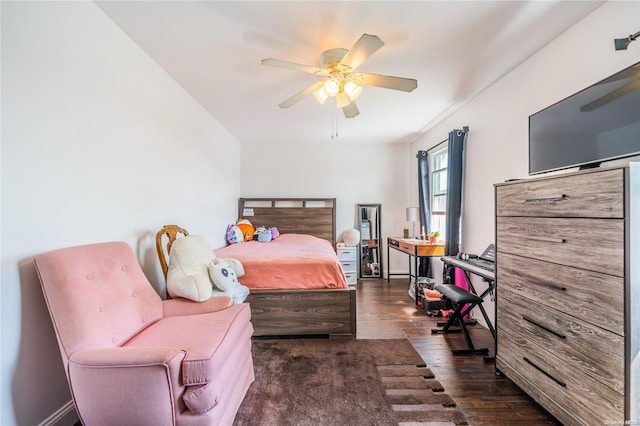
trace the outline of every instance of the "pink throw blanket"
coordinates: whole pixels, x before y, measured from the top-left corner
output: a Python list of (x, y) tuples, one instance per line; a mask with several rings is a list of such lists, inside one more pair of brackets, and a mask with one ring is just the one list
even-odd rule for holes
[(266, 243), (255, 241), (244, 242), (231, 245), (214, 251), (216, 256), (222, 258), (235, 258), (241, 262), (245, 270), (245, 275), (239, 278), (240, 282), (251, 289), (301, 289), (324, 288), (346, 288), (347, 284), (344, 272), (335, 251), (328, 241), (310, 235), (296, 234), (284, 234), (271, 241)]

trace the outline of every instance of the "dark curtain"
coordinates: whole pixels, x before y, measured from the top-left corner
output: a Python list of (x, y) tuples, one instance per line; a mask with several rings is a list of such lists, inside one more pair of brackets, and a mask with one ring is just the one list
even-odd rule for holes
[[(422, 230), (424, 229), (427, 234), (431, 228), (430, 224), (429, 183), (429, 177), (428, 156), (427, 151), (420, 150), (417, 155), (418, 161), (419, 199), (419, 204), (420, 226), (419, 233), (422, 237)], [(420, 258), (418, 276), (427, 277), (433, 277), (430, 265), (431, 265), (429, 258)]]
[[(455, 129), (449, 133), (448, 146), (447, 187), (446, 214), (445, 251), (445, 256), (456, 256), (459, 251), (461, 227), (462, 194), (464, 163), (464, 158), (463, 153), (465, 140), (468, 133), (468, 127), (464, 127), (463, 130)], [(454, 283), (452, 268), (445, 267), (444, 274), (444, 281), (448, 283)]]

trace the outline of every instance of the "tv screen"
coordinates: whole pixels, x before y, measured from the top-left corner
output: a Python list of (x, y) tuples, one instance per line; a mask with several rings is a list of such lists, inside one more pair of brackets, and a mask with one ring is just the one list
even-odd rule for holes
[(529, 117), (529, 175), (580, 166), (585, 167), (595, 166), (602, 162), (640, 154), (640, 62), (534, 114)]

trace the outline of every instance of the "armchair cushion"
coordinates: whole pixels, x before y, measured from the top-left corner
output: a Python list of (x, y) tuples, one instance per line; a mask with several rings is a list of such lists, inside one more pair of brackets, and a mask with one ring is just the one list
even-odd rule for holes
[(163, 300), (164, 316), (193, 315), (204, 313), (216, 312), (224, 309), (231, 305), (231, 299), (228, 297), (213, 297), (200, 303), (194, 304), (191, 300), (180, 298)]
[(189, 396), (183, 400), (192, 412), (212, 408), (220, 397), (220, 393), (229, 382), (223, 378), (229, 374), (237, 374), (238, 364), (241, 356), (234, 356), (235, 352), (244, 353), (250, 349), (250, 341), (253, 330), (250, 321), (251, 312), (248, 304), (236, 304), (218, 312), (193, 316), (183, 316), (165, 317), (144, 330), (127, 343), (125, 347), (155, 347), (161, 345), (180, 348), (186, 352), (181, 371), (182, 381), (185, 386), (203, 385), (189, 390)]

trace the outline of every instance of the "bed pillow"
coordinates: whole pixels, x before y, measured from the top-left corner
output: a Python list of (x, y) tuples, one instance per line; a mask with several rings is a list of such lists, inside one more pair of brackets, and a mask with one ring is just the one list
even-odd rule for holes
[(194, 234), (177, 239), (173, 244), (171, 248), (167, 277), (167, 291), (171, 297), (181, 297), (200, 302), (207, 300), (212, 296), (212, 283), (208, 271), (209, 264), (215, 256), (207, 241), (202, 236)]

